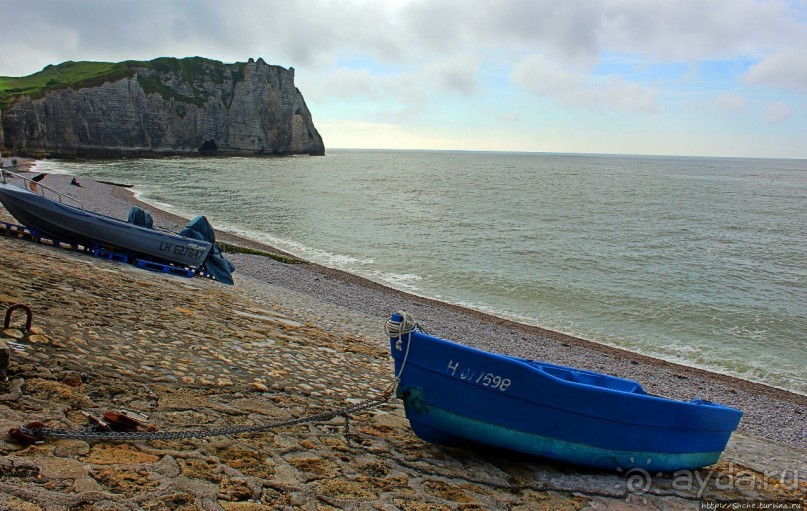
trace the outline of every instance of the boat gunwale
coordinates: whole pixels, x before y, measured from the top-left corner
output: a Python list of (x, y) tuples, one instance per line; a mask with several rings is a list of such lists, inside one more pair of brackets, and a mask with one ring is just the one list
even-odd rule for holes
[[(516, 364), (530, 373), (547, 379), (553, 383), (582, 391), (597, 392), (604, 392), (623, 398), (629, 396), (633, 399), (639, 399), (674, 406), (685, 406), (694, 410), (732, 411), (742, 414), (741, 411), (722, 404), (696, 398), (687, 401), (646, 393), (637, 393), (609, 387), (605, 387), (590, 383), (566, 380), (546, 372), (532, 364), (546, 364), (550, 366), (593, 375), (606, 377), (622, 381), (634, 383), (643, 390), (641, 384), (633, 380), (585, 370), (578, 370), (570, 367), (536, 361), (504, 354), (491, 352), (421, 332), (416, 331), (411, 334), (428, 337), (433, 342), (444, 343), (448, 348), (458, 347), (479, 356), (492, 358), (501, 362)], [(444, 373), (419, 364), (415, 364), (424, 369), (444, 377), (452, 377)], [(465, 382), (476, 388), (487, 390), (493, 390), (488, 387), (471, 382)], [(406, 365), (415, 363), (411, 353), (406, 361)], [(518, 396), (529, 402), (534, 402), (527, 396)], [(392, 357), (396, 359), (400, 358), (393, 349)], [(552, 406), (542, 402), (541, 406)], [(558, 409), (565, 409), (558, 407), (554, 407)]]
[[(211, 246), (213, 244), (205, 240), (200, 240), (184, 236), (178, 233), (159, 227), (148, 227), (142, 226), (108, 215), (85, 209), (78, 212), (96, 218), (101, 221), (110, 222), (123, 227), (132, 228), (148, 233), (158, 232), (157, 233), (173, 237), (178, 239), (187, 240)], [(54, 203), (54, 205), (61, 208), (67, 208), (78, 209), (68, 204), (58, 203)]]
[[(69, 194), (61, 192), (45, 184), (37, 182), (35, 178), (31, 179), (18, 173), (0, 167), (0, 184), (17, 188), (24, 192), (41, 197), (54, 203), (58, 202), (45, 196), (45, 191), (49, 191), (59, 197), (58, 203), (63, 204), (62, 198), (65, 198), (77, 203), (82, 211), (86, 211), (83, 202), (77, 199)], [(21, 180), (25, 183), (27, 182), (42, 190), (42, 193), (37, 193), (32, 190), (27, 189), (25, 186), (21, 187), (8, 181), (9, 176), (13, 178)]]

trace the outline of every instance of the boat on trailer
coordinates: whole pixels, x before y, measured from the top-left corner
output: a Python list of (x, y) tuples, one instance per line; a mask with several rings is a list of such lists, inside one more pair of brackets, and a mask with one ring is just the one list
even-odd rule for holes
[(399, 311), (391, 316), (386, 326), (398, 384), (397, 394), (404, 402), (406, 415), (414, 432), (422, 439), (432, 443), (457, 447), (470, 447), (481, 444), (574, 464), (611, 469), (643, 469), (649, 471), (671, 471), (704, 467), (717, 462), (741, 419), (742, 411), (700, 399), (685, 402), (649, 394), (635, 381), (543, 362), (487, 352), (426, 334), (407, 313)]
[(85, 209), (80, 201), (19, 174), (0, 169), (0, 202), (10, 214), (26, 227), (42, 236), (47, 236), (62, 241), (79, 243), (90, 247), (95, 244), (122, 249), (138, 254), (179, 265), (197, 268), (203, 265), (214, 244), (205, 240), (186, 237), (166, 230), (142, 226)]

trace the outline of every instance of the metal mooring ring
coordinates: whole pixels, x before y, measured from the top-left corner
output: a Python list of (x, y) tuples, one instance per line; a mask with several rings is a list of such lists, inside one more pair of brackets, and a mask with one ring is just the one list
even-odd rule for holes
[(16, 304), (9, 307), (6, 313), (4, 324), (4, 328), (9, 328), (12, 312), (17, 309), (23, 309), (26, 313), (27, 316), (25, 330), (29, 332), (31, 331), (32, 323), (32, 311), (30, 307), (24, 304)]

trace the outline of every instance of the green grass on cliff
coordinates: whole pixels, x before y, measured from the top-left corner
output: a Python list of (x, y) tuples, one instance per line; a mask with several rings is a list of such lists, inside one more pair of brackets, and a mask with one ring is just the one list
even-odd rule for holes
[(58, 65), (49, 65), (41, 71), (25, 77), (0, 77), (0, 105), (7, 106), (18, 96), (27, 95), (37, 99), (49, 91), (68, 87), (79, 88), (103, 84), (107, 81), (114, 81), (133, 74), (133, 70), (128, 69), (124, 64), (118, 64), (98, 62), (77, 62), (69, 61)]
[[(69, 61), (56, 65), (49, 65), (41, 71), (25, 77), (0, 77), (0, 109), (8, 107), (20, 96), (29, 96), (33, 99), (42, 98), (47, 92), (67, 88), (77, 89), (99, 86), (107, 82), (112, 82), (134, 75), (137, 68), (148, 68), (158, 72), (181, 73), (186, 81), (191, 84), (204, 76), (210, 76), (214, 82), (221, 83), (225, 76), (225, 65), (220, 62), (199, 57), (182, 58), (160, 58), (149, 61), (126, 61), (117, 63), (99, 62), (77, 62)], [(176, 94), (154, 77), (144, 77), (138, 80), (146, 93), (160, 93), (164, 98), (173, 97), (180, 101), (194, 104), (204, 101), (200, 98), (177, 97)], [(232, 79), (236, 81), (243, 78), (243, 64), (231, 69)]]

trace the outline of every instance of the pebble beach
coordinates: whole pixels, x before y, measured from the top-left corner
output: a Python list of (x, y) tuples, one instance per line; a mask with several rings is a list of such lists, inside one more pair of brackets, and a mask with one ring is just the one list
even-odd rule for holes
[[(397, 291), (349, 274), (309, 263), (290, 264), (259, 255), (226, 254), (236, 267), (234, 287), (210, 280), (150, 272), (133, 266), (22, 239), (0, 235), (0, 313), (20, 302), (33, 311), (33, 329), (27, 332), (20, 313), (0, 335), (9, 355), (8, 379), (0, 384), (0, 425), (4, 432), (35, 419), (53, 427), (82, 428), (88, 421), (83, 412), (99, 417), (106, 411), (135, 411), (159, 431), (264, 424), (331, 410), (378, 395), (392, 382), (392, 365), (382, 327), (389, 314), (400, 309), (411, 312), (429, 333), (491, 351), (542, 360), (637, 380), (649, 392), (683, 400), (702, 398), (744, 410), (743, 421), (719, 463), (690, 474), (649, 474), (647, 484), (637, 490), (623, 474), (569, 466), (495, 452), (452, 449), (426, 444), (410, 431), (400, 401), (394, 400), (354, 416), (281, 428), (264, 433), (177, 440), (118, 442), (50, 439), (28, 447), (5, 437), (0, 444), (0, 509), (43, 510), (181, 509), (188, 510), (338, 509), (379, 510), (699, 509), (700, 501), (799, 501), (807, 488), (807, 396), (651, 358)], [(82, 179), (80, 187), (70, 185), (71, 176), (50, 174), (41, 183), (76, 197), (89, 209), (124, 219), (133, 203), (149, 210), (158, 226), (175, 229), (187, 220), (138, 202), (127, 188)], [(245, 238), (218, 231), (220, 241), (271, 252), (279, 251)], [(0, 221), (16, 222), (1, 206)]]

